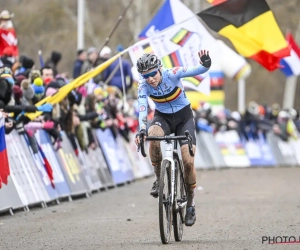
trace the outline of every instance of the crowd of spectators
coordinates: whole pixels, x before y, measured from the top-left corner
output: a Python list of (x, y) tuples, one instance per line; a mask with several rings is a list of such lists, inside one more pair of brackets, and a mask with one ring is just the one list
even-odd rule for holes
[[(129, 61), (123, 58), (112, 64), (106, 69), (80, 87), (72, 91), (62, 100), (55, 105), (46, 104), (36, 107), (35, 105), (46, 97), (55, 95), (62, 87), (81, 75), (92, 70), (107, 60), (114, 54), (123, 50), (122, 45), (118, 45), (115, 51), (106, 45), (101, 51), (94, 47), (78, 50), (71, 74), (61, 71), (59, 64), (63, 57), (63, 53), (54, 50), (44, 62), (43, 57), (38, 64), (30, 56), (21, 53), (11, 45), (6, 44), (0, 52), (0, 109), (5, 118), (5, 130), (8, 135), (14, 128), (20, 133), (26, 133), (29, 137), (33, 136), (36, 130), (43, 129), (48, 133), (56, 149), (61, 148), (62, 136), (61, 132), (64, 131), (71, 142), (75, 152), (78, 153), (78, 144), (82, 151), (97, 147), (95, 141), (92, 129), (110, 129), (115, 138), (118, 132), (125, 140), (129, 142), (129, 133), (137, 131), (137, 107), (135, 93), (134, 82)], [(11, 22), (12, 16), (9, 12), (0, 13), (0, 29), (10, 32), (13, 27)], [(42, 115), (32, 121), (25, 115), (29, 112), (43, 111)]]
[(270, 106), (266, 105), (261, 105), (253, 101), (250, 101), (247, 106), (246, 111), (242, 114), (236, 111), (231, 111), (227, 109), (220, 109), (216, 112), (213, 112), (213, 109), (209, 103), (202, 103), (199, 109), (195, 111), (196, 123), (197, 132), (204, 131), (213, 133), (231, 130), (236, 130), (242, 140), (257, 140), (261, 134), (265, 139), (268, 132), (272, 132), (282, 139), (283, 141), (287, 141), (291, 138), (297, 139), (300, 131), (300, 126), (299, 111), (292, 108), (290, 109), (281, 109), (280, 105), (276, 103)]

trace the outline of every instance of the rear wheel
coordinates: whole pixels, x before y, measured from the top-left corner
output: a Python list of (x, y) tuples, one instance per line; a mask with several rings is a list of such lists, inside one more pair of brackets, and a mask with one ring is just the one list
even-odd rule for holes
[(184, 223), (185, 213), (185, 208), (184, 204), (186, 204), (187, 199), (185, 190), (183, 177), (179, 168), (183, 170), (182, 168), (183, 166), (181, 160), (181, 166), (179, 163), (177, 159), (174, 160), (176, 170), (175, 175), (175, 201), (173, 205), (173, 219), (174, 235), (175, 241), (182, 241)]
[(161, 240), (163, 244), (168, 244), (170, 240), (172, 224), (172, 216), (171, 195), (171, 166), (169, 161), (165, 161), (162, 163), (160, 176), (159, 191), (159, 221)]

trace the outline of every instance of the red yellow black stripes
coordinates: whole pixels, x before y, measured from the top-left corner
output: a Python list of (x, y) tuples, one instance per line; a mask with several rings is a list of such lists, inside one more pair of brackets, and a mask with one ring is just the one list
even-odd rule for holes
[(172, 37), (171, 41), (178, 45), (183, 46), (186, 42), (191, 37), (193, 33), (183, 28), (182, 28)]
[(147, 53), (152, 54), (153, 52), (153, 50), (150, 44), (151, 43), (146, 43), (148, 44), (144, 44), (142, 47), (144, 51), (144, 53)]
[(174, 101), (181, 93), (182, 92), (181, 88), (180, 88), (176, 86), (171, 92), (165, 95), (159, 96), (150, 95), (150, 97), (154, 102), (163, 103)]
[(267, 69), (271, 71), (280, 67), (280, 59), (289, 55), (290, 51), (283, 35), (278, 26), (273, 14), (265, 0), (261, 0), (257, 1), (253, 0), (228, 0), (218, 5), (214, 6), (199, 13), (198, 14), (211, 29), (228, 38), (233, 44), (238, 52), (243, 56), (251, 58), (255, 60)]
[(181, 58), (178, 51), (176, 51), (168, 55), (163, 57), (162, 60), (163, 63), (165, 67), (170, 68), (178, 66), (178, 67), (182, 66), (182, 63)]
[(221, 3), (227, 1), (225, 0), (206, 0), (213, 5), (217, 5)]

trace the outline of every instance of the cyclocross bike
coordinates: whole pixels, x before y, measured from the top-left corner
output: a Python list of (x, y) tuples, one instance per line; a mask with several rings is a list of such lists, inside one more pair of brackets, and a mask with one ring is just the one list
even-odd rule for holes
[[(174, 229), (174, 235), (175, 241), (182, 241), (183, 229), (185, 215), (185, 208), (187, 203), (186, 188), (184, 181), (183, 168), (183, 163), (178, 154), (177, 145), (179, 140), (188, 140), (189, 150), (190, 155), (194, 156), (192, 148), (192, 138), (188, 131), (185, 131), (185, 135), (175, 136), (168, 135), (166, 136), (153, 136), (145, 137), (147, 141), (166, 141), (165, 156), (161, 164), (161, 168), (159, 184), (159, 225), (162, 244), (168, 244), (170, 241), (172, 225)], [(145, 152), (143, 138), (140, 138), (140, 143), (138, 146), (138, 152), (141, 148), (141, 154), (145, 157), (147, 156)]]

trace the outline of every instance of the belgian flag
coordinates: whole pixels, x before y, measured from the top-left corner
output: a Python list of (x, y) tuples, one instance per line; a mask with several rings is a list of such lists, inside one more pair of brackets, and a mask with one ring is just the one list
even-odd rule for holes
[(213, 5), (217, 5), (221, 3), (227, 1), (225, 0), (206, 0)]
[(257, 61), (257, 62), (270, 71), (280, 68), (280, 59), (290, 55), (290, 50), (284, 37), (278, 26), (273, 14), (265, 0), (227, 0), (227, 1), (200, 12), (198, 14), (202, 19), (211, 29), (228, 38), (232, 42), (239, 54)]

